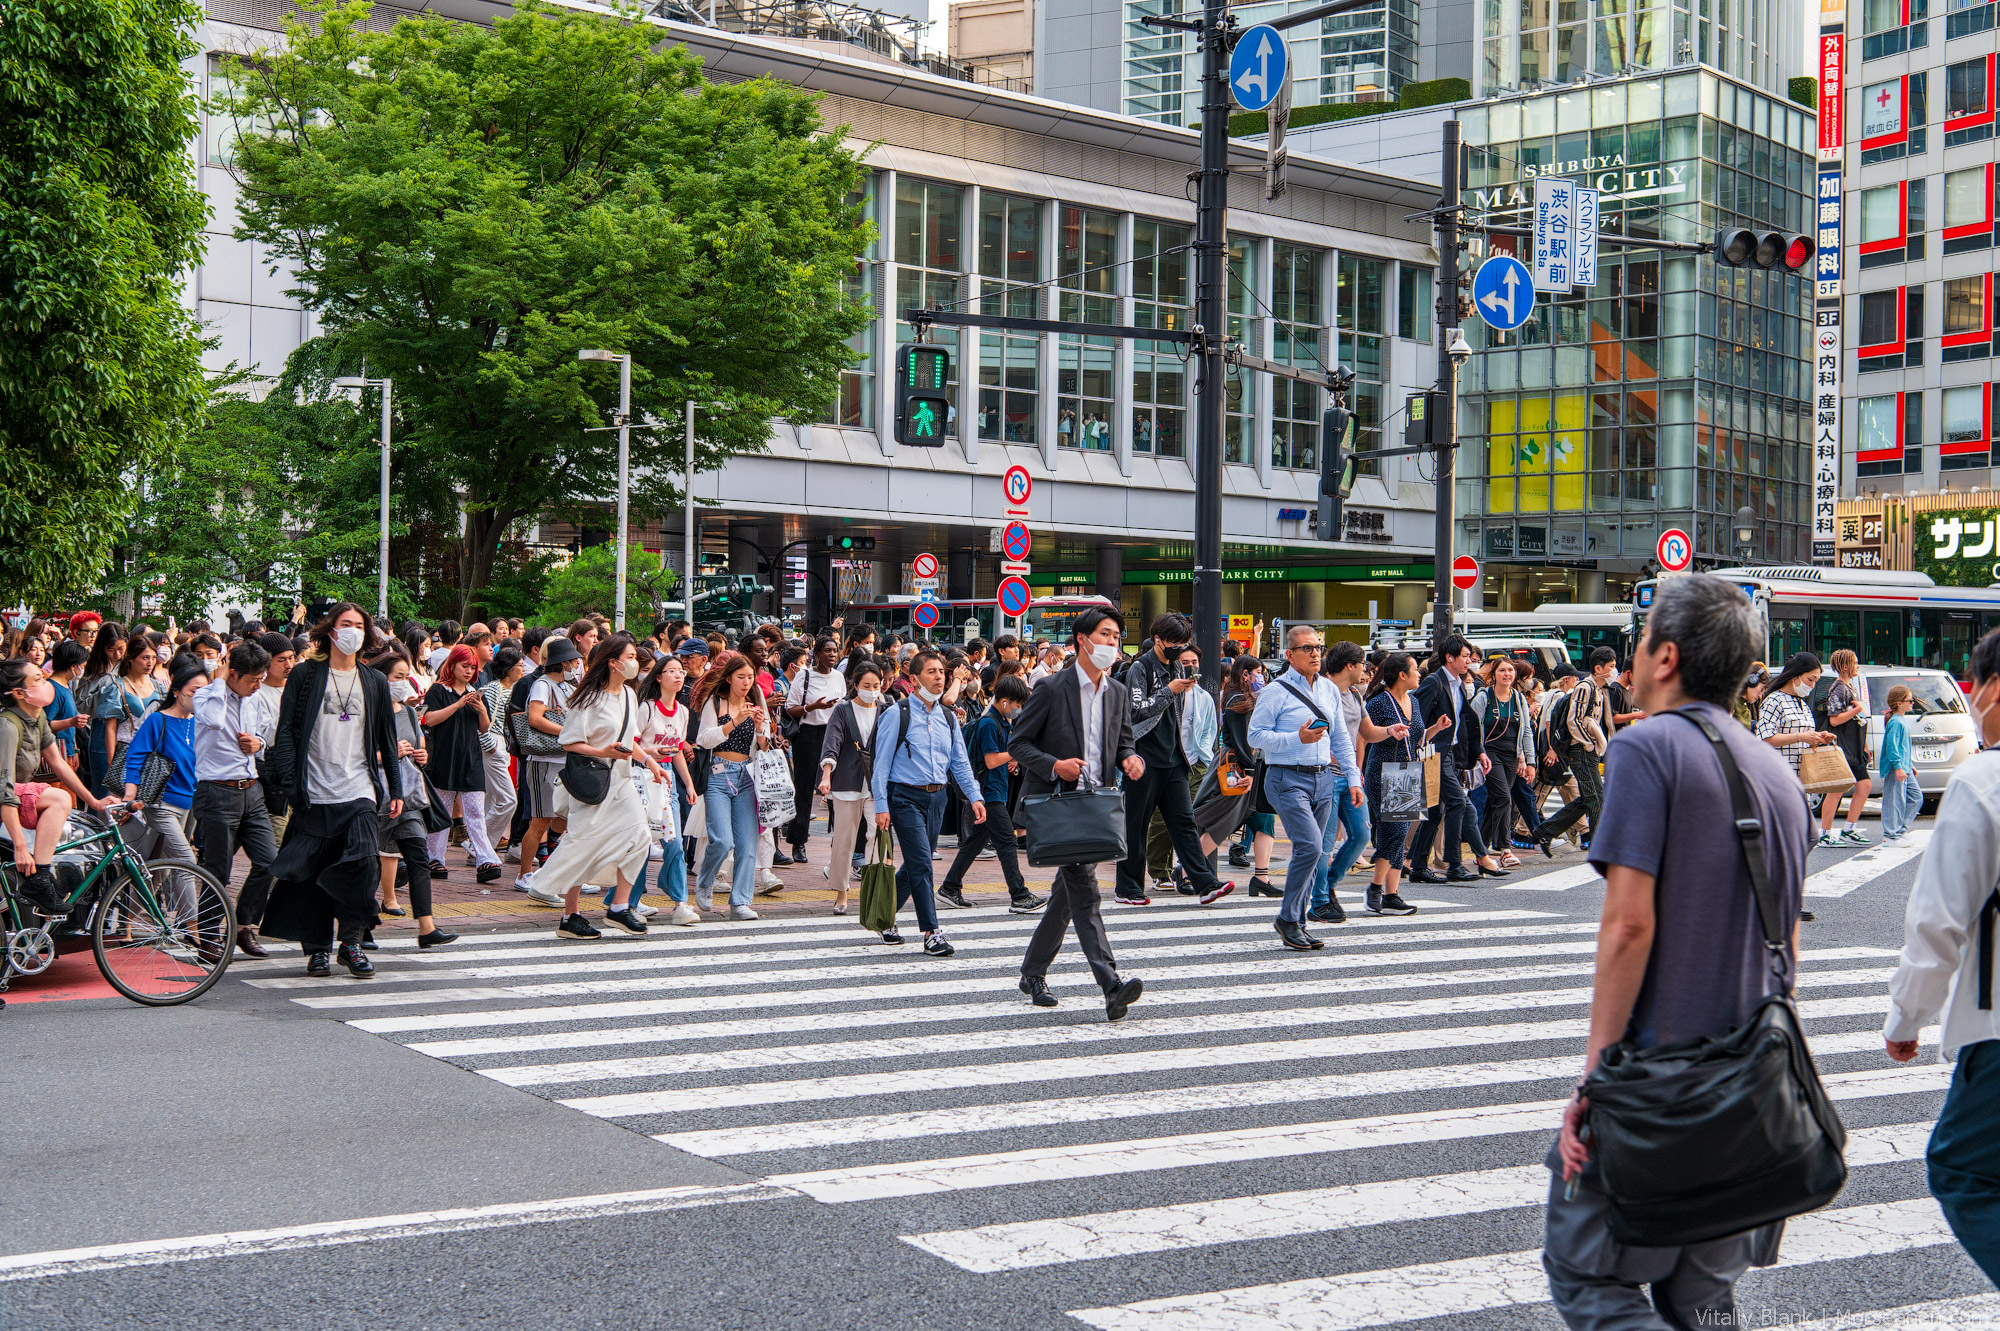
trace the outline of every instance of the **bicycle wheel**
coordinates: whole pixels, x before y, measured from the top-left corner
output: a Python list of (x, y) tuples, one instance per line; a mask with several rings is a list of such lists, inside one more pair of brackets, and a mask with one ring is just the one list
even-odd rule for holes
[(223, 886), (210, 873), (191, 862), (157, 860), (146, 863), (142, 881), (123, 874), (100, 895), (92, 926), (93, 949), (99, 969), (110, 984), (128, 999), (146, 1005), (173, 1005), (189, 1001), (211, 988), (229, 966), (234, 949), (235, 919)]

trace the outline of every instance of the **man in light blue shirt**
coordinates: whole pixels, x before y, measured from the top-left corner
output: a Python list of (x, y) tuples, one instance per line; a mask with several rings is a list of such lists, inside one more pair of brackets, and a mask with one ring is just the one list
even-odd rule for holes
[(1317, 630), (1306, 624), (1289, 628), (1284, 649), (1289, 670), (1261, 691), (1248, 725), (1249, 744), (1264, 754), (1264, 795), (1281, 820), (1293, 847), (1275, 927), (1285, 946), (1297, 950), (1319, 949), (1324, 943), (1306, 933), (1302, 923), (1319, 860), (1320, 848), (1338, 790), (1343, 783), (1350, 803), (1363, 800), (1362, 777), (1355, 760), (1355, 747), (1345, 725), (1337, 687), (1319, 671), (1325, 644)]
[[(927, 650), (917, 653), (910, 666), (919, 688), (905, 703), (883, 708), (874, 730), (872, 788), (879, 830), (894, 829), (904, 860), (897, 874), (898, 909), (913, 897), (928, 956), (944, 958), (955, 951), (937, 924), (933, 884), (933, 849), (943, 825), (947, 782), (955, 781), (972, 808), (975, 823), (984, 823), (987, 811), (972, 772), (957, 715), (942, 700), (946, 674), (941, 654)], [(904, 940), (893, 926), (882, 934), (885, 942), (900, 943)]]

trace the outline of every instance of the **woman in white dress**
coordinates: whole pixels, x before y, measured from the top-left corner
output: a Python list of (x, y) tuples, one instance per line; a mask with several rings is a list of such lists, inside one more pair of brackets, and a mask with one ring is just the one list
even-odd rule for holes
[(568, 830), (558, 848), (537, 873), (538, 882), (564, 886), (563, 918), (556, 931), (560, 938), (595, 939), (602, 935), (579, 911), (583, 885), (616, 886), (623, 899), (646, 865), (651, 841), (647, 814), (632, 777), (631, 764), (634, 754), (652, 770), (658, 765), (632, 742), (640, 720), (628, 682), (639, 672), (634, 638), (621, 631), (594, 649), (584, 675), (569, 700), (559, 740), (567, 752), (606, 761), (611, 767), (608, 790), (600, 804), (586, 804), (564, 789), (558, 799), (567, 806)]

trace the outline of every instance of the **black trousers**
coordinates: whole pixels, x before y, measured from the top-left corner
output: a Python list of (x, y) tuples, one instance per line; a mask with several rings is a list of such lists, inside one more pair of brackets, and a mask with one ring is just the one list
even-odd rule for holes
[(1146, 895), (1146, 833), (1155, 807), (1162, 813), (1177, 857), (1197, 891), (1205, 893), (1218, 886), (1218, 880), (1202, 850), (1194, 818), (1186, 763), (1155, 767), (1149, 763), (1138, 781), (1127, 779), (1124, 786), (1127, 824), (1127, 856), (1118, 866), (1115, 889), (1120, 896), (1137, 897)]
[(272, 884), (270, 867), (278, 852), (262, 790), (257, 784), (240, 790), (214, 781), (197, 782), (190, 817), (200, 830), (198, 862), (226, 888), (231, 878), (236, 847), (242, 846), (251, 867), (235, 902), (238, 922), (250, 926), (263, 919)]
[(1017, 900), (1029, 894), (1020, 866), (1013, 828), (1005, 803), (986, 802), (986, 822), (973, 825), (962, 841), (944, 877), (943, 889), (960, 889), (964, 877), (982, 850), (990, 845), (995, 851), (1011, 896)]
[(1444, 838), (1442, 854), (1448, 870), (1463, 864), (1459, 858), (1461, 842), (1469, 842), (1476, 855), (1485, 855), (1486, 849), (1479, 828), (1473, 820), (1460, 773), (1451, 754), (1440, 754), (1440, 801), (1427, 814), (1414, 839), (1411, 852), (1411, 864), (1414, 870), (1426, 869), (1432, 847), (1441, 833)]
[[(1031, 939), (1022, 966), (1023, 977), (1045, 979), (1049, 968), (1061, 948), (1065, 931), (1073, 921), (1078, 943), (1100, 989), (1108, 994), (1120, 983), (1101, 914), (1095, 864), (1060, 866), (1050, 896)], [(1139, 841), (1143, 862), (1143, 838)]]
[[(526, 764), (527, 760), (524, 756), (516, 754), (514, 760), (517, 799), (509, 833), (510, 845), (517, 848), (521, 845), (530, 821), (526, 782), (527, 769)], [(534, 865), (523, 865), (523, 872), (532, 870)]]
[(429, 859), (427, 844), (423, 838), (412, 836), (398, 839), (394, 843), (407, 872), (406, 892), (412, 917), (419, 918), (433, 914), (431, 881), (428, 866)]
[(1592, 749), (1576, 747), (1558, 755), (1567, 762), (1577, 787), (1578, 796), (1540, 825), (1539, 834), (1542, 839), (1549, 840), (1568, 831), (1587, 816), (1593, 833), (1601, 812), (1602, 796), (1602, 776), (1598, 757)]
[(784, 839), (790, 846), (803, 847), (809, 836), (814, 807), (813, 803), (820, 774), (820, 757), (826, 730), (824, 725), (802, 725), (789, 741), (793, 772), (796, 815), (788, 826)]
[(1492, 765), (1485, 780), (1486, 805), (1481, 827), (1482, 838), (1490, 851), (1496, 855), (1511, 847), (1511, 830), (1514, 814), (1512, 789), (1518, 758), (1515, 752), (1496, 749), (1491, 751)]

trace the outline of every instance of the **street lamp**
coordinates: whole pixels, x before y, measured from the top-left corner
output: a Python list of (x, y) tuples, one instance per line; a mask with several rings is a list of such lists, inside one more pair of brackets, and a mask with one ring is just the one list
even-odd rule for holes
[(1733, 522), (1733, 534), (1739, 562), (1747, 562), (1751, 556), (1757, 532), (1755, 512), (1751, 506), (1746, 505), (1737, 510)]
[(358, 389), (377, 388), (381, 389), (380, 446), (378, 584), (378, 617), (387, 622), (389, 615), (388, 589), (389, 573), (390, 503), (391, 456), (390, 452), (392, 380), (386, 378), (373, 379), (355, 376), (344, 376), (332, 380), (333, 387)]
[(625, 604), (627, 580), (627, 541), (629, 486), (629, 426), (632, 360), (629, 354), (597, 349), (578, 351), (579, 361), (614, 361), (620, 364), (620, 394), (618, 414), (618, 481), (614, 631), (623, 631), (625, 627)]

